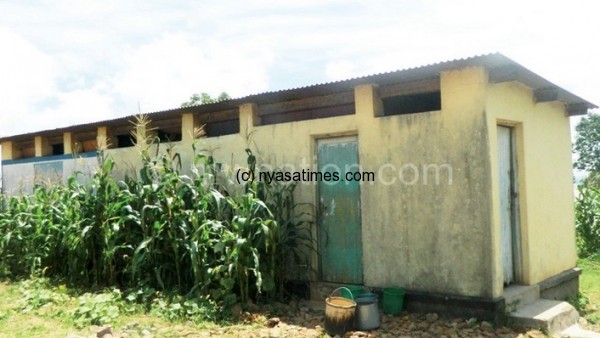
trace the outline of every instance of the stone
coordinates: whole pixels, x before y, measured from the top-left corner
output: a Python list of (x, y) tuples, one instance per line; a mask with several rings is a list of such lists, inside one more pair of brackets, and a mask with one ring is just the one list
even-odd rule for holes
[(96, 337), (101, 338), (106, 336), (107, 335), (111, 335), (112, 338), (112, 328), (109, 326), (99, 329), (96, 333)]
[(426, 330), (430, 327), (430, 323), (428, 322), (421, 322), (417, 324), (417, 328), (421, 330)]
[(490, 332), (494, 330), (493, 325), (490, 323), (486, 321), (482, 321), (480, 325), (480, 328), (485, 331)]
[(435, 322), (438, 318), (438, 317), (437, 313), (429, 313), (427, 314), (426, 315), (426, 320), (431, 323), (431, 322)]
[(274, 318), (270, 318), (265, 322), (265, 326), (272, 328), (276, 326), (280, 323), (280, 318), (276, 317), (272, 317)]

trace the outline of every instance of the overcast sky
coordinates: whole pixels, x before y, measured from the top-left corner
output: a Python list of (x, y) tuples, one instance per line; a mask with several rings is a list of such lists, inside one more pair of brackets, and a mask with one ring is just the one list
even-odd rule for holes
[(475, 55), (499, 51), (545, 78), (599, 105), (600, 51), (599, 47), (600, 23), (596, 2), (566, 1), (559, 4), (547, 1), (510, 2), (505, 0), (492, 5), (486, 1), (332, 1), (318, 0), (274, 1), (259, 0), (243, 1), (128, 1), (124, 0), (30, 1), (0, 0), (0, 135), (5, 136), (134, 114), (141, 108), (142, 112), (150, 112), (177, 107), (193, 93), (206, 92), (215, 95), (224, 90), (234, 97), (266, 91), (290, 88)]

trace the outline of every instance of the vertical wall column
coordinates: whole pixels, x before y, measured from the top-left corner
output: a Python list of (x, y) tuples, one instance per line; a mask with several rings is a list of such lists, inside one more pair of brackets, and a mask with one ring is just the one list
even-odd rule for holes
[(376, 116), (383, 116), (383, 106), (382, 102), (377, 93), (377, 85), (371, 84), (363, 84), (355, 87), (355, 97), (356, 113), (359, 117), (360, 120), (372, 118)]
[(256, 126), (261, 125), (260, 117), (258, 113), (258, 106), (253, 103), (246, 103), (239, 106), (239, 113), (240, 133), (246, 133), (252, 130)]
[(36, 136), (35, 139), (35, 156), (38, 157), (42, 157), (51, 155), (52, 151), (52, 149), (48, 142), (48, 139), (44, 137), (40, 136)]
[[(375, 234), (380, 232), (378, 226), (382, 221), (382, 204), (375, 201), (381, 201), (381, 191), (389, 188), (378, 185), (362, 184), (360, 188), (361, 200), (361, 233), (363, 249), (363, 276), (365, 285), (377, 285), (381, 280), (382, 275), (391, 274), (392, 269), (383, 273), (380, 268), (381, 262), (390, 259), (379, 254), (382, 248), (389, 248), (389, 242), (383, 241)], [(381, 152), (381, 120), (375, 117), (381, 106), (377, 91), (377, 85), (371, 84), (363, 84), (355, 87), (354, 92), (356, 119), (356, 126), (358, 135), (359, 161), (362, 170), (377, 172), (382, 159), (377, 154)], [(403, 261), (405, 260), (401, 254), (398, 260)], [(401, 239), (393, 244), (402, 243)], [(400, 249), (396, 245), (394, 249)]]
[(63, 134), (63, 144), (64, 154), (72, 154), (77, 152), (77, 148), (76, 141), (72, 132), (66, 132), (64, 133)]
[(21, 153), (14, 142), (12, 141), (5, 141), (1, 143), (2, 147), (2, 160), (12, 160), (17, 159), (21, 157)]
[(182, 144), (191, 144), (195, 137), (196, 120), (193, 113), (183, 113), (182, 116), (181, 128)]
[(116, 139), (112, 136), (111, 136), (109, 131), (107, 127), (105, 126), (101, 126), (97, 128), (97, 135), (96, 139), (97, 145), (97, 149), (107, 149), (116, 146)]

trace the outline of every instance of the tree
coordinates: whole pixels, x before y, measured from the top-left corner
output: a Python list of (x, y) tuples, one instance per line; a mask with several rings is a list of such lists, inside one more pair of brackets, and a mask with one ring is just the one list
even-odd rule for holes
[(600, 115), (596, 114), (592, 114), (582, 118), (582, 119), (576, 127), (577, 135), (573, 151), (578, 154), (578, 157), (574, 164), (574, 167), (581, 170), (585, 170), (593, 174), (600, 174)]
[(207, 93), (204, 92), (200, 94), (196, 93), (192, 95), (188, 101), (182, 103), (180, 107), (188, 107), (203, 104), (207, 104), (219, 102), (225, 100), (232, 99), (226, 92), (221, 92), (218, 97), (214, 98)]

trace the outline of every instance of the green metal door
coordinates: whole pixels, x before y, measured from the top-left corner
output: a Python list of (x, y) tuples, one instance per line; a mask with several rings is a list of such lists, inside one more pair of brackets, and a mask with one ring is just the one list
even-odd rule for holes
[(358, 161), (358, 146), (356, 137), (345, 137), (341, 138), (321, 139), (317, 141), (317, 163), (319, 172), (332, 174), (337, 173), (340, 181), (318, 181), (319, 217), (319, 241), (321, 276), (324, 281), (344, 283), (362, 284), (363, 278), (360, 203), (360, 187), (359, 182), (346, 180), (346, 172), (359, 172)]

